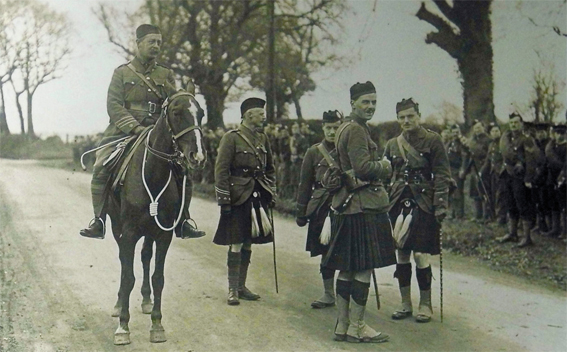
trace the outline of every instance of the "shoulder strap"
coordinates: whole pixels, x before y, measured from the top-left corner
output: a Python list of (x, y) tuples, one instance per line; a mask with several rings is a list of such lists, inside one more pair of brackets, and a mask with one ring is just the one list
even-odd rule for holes
[(338, 144), (337, 144), (343, 131), (353, 122), (351, 120), (340, 126), (336, 133), (335, 138), (335, 142), (337, 146), (336, 149), (338, 158), (338, 166), (342, 171), (342, 167), (340, 164), (340, 158)]
[(407, 141), (403, 135), (404, 134), (400, 134), (397, 138), (399, 148), (400, 146), (400, 151), (404, 160), (407, 160), (406, 157), (404, 150), (408, 152), (410, 155), (416, 159), (423, 159), (423, 156)]
[(131, 62), (126, 65), (133, 73), (134, 73), (150, 88), (152, 92), (158, 96), (159, 98), (163, 99), (162, 95), (160, 94), (158, 89), (154, 86), (152, 82), (146, 79), (143, 75), (136, 71), (132, 63)]
[(407, 162), (407, 159), (404, 148), (403, 147), (401, 141), (399, 137), (403, 136), (401, 135), (396, 139), (398, 146), (399, 150), (404, 161)]
[(336, 165), (335, 161), (328, 152), (323, 144), (324, 143), (321, 143), (317, 145), (318, 150), (319, 150), (327, 162), (329, 166), (329, 167), (333, 168), (337, 166)]

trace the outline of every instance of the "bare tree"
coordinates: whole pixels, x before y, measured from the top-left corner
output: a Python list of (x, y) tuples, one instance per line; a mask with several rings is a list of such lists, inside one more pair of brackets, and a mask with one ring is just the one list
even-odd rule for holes
[(435, 27), (439, 31), (428, 33), (424, 42), (430, 44), (435, 44), (456, 60), (462, 80), (465, 124), (470, 127), (475, 119), (486, 122), (495, 122), (493, 95), (494, 84), (493, 79), (493, 51), (492, 47), (491, 8), (492, 0), (480, 1), (454, 0), (451, 5), (447, 0), (433, 0), (441, 15), (430, 12), (423, 2), (416, 16), (421, 20), (425, 21)]
[(69, 40), (71, 31), (70, 23), (65, 16), (50, 9), (48, 5), (35, 0), (31, 0), (23, 9), (15, 22), (17, 39), (22, 45), (22, 49), (16, 60), (17, 65), (15, 73), (11, 78), (16, 96), (16, 102), (21, 121), (23, 118), (23, 111), (19, 98), (25, 92), (27, 113), (27, 135), (31, 138), (35, 137), (33, 122), (33, 98), (39, 86), (57, 78), (64, 67), (64, 60), (71, 52)]
[[(566, 23), (565, 19), (567, 8), (567, 0), (562, 0), (560, 1), (540, 1), (536, 2), (530, 1), (518, 1), (516, 6), (520, 13), (525, 18), (527, 18), (532, 25), (539, 28), (543, 28), (553, 32), (562, 37), (567, 37), (567, 30), (565, 27)], [(534, 8), (537, 8), (537, 11), (529, 11)]]
[(20, 1), (12, 0), (0, 0), (0, 134), (11, 134), (8, 126), (5, 106), (4, 85), (11, 80), (13, 74), (16, 68), (16, 60), (20, 53), (22, 47), (21, 42), (13, 40), (15, 30), (13, 20), (18, 17), (18, 13), (27, 2), (24, 0)]
[(563, 95), (563, 91), (565, 84), (558, 79), (555, 74), (555, 68), (552, 61), (547, 60), (538, 52), (541, 64), (537, 69), (534, 69), (532, 80), (532, 95), (530, 103), (530, 107), (534, 116), (534, 121), (540, 122), (553, 122), (564, 105), (560, 100)]

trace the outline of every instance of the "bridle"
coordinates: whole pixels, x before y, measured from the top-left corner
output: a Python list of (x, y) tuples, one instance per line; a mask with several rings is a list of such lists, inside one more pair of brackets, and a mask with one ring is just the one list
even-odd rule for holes
[[(162, 113), (161, 117), (165, 118), (166, 125), (172, 136), (172, 141), (174, 153), (170, 154), (162, 152), (153, 148), (149, 144), (149, 138), (152, 130), (148, 133), (145, 144), (146, 149), (152, 154), (162, 159), (174, 164), (176, 163), (182, 165), (186, 163), (186, 160), (183, 153), (179, 148), (177, 141), (186, 134), (194, 130), (198, 130), (202, 134), (201, 127), (197, 124), (188, 127), (177, 133), (174, 132), (169, 121), (167, 112), (168, 110), (168, 106), (176, 99), (180, 97), (187, 96), (195, 99), (194, 95), (188, 92), (180, 91), (165, 100), (162, 106)], [(189, 168), (195, 168), (190, 162), (189, 164)]]
[[(178, 147), (177, 140), (186, 134), (194, 130), (198, 130), (202, 134), (201, 127), (195, 124), (175, 134), (168, 119), (167, 109), (170, 103), (176, 99), (183, 96), (187, 96), (195, 98), (193, 94), (184, 91), (180, 91), (168, 98), (162, 105), (162, 114), (159, 118), (164, 117), (168, 129), (172, 136), (172, 141), (174, 153), (170, 154), (159, 151), (153, 148), (149, 144), (150, 136), (153, 128), (148, 132), (145, 143), (145, 147), (142, 165), (142, 181), (145, 189), (150, 199), (149, 212), (154, 219), (157, 225), (164, 231), (171, 231), (177, 226), (182, 216), (185, 203), (187, 173), (184, 173), (182, 184), (182, 200), (178, 215), (171, 227), (166, 227), (161, 224), (158, 218), (158, 201), (168, 186), (172, 178), (172, 169), (170, 168), (167, 182), (158, 195), (154, 198), (145, 178), (145, 169), (148, 152), (162, 159), (167, 161), (171, 164), (176, 164), (183, 165), (188, 162), (184, 155)], [(195, 168), (189, 161), (189, 168)]]

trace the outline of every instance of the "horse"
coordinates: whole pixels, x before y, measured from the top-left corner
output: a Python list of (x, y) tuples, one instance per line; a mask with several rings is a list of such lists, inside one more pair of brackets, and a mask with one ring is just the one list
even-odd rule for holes
[[(120, 285), (115, 309), (119, 311), (119, 325), (114, 335), (114, 345), (125, 345), (130, 343), (130, 333), (128, 325), (130, 318), (129, 301), (135, 280), (133, 269), (136, 245), (141, 237), (145, 238), (142, 253), (144, 276), (142, 291), (143, 300), (142, 309), (144, 313), (151, 313), (150, 343), (166, 342), (165, 330), (162, 325), (161, 300), (164, 283), (164, 264), (174, 229), (181, 219), (184, 205), (190, 201), (184, 198), (185, 177), (181, 185), (172, 180), (175, 169), (180, 170), (203, 168), (206, 159), (206, 155), (200, 126), (203, 115), (203, 110), (191, 92), (179, 91), (166, 99), (162, 108), (162, 113), (151, 130), (147, 134), (145, 143), (141, 143), (135, 150), (119, 190), (110, 196), (107, 211), (111, 219), (113, 235), (118, 245), (121, 268)], [(149, 265), (152, 255), (153, 243), (156, 243), (155, 266), (151, 280), (154, 294), (153, 306), (150, 297), (151, 291), (149, 281)], [(179, 192), (178, 187), (183, 187), (183, 192)]]

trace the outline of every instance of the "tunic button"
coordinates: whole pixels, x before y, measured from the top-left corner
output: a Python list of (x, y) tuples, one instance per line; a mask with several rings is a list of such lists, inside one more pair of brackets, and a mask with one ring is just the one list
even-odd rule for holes
[(406, 182), (405, 181), (405, 185), (408, 185), (410, 183)]
[(422, 193), (425, 192), (425, 189), (422, 189)]
[(148, 89), (148, 92), (151, 92), (151, 89)]
[(245, 155), (247, 152), (248, 151), (244, 151)]
[(443, 198), (439, 198), (439, 201), (443, 201)]
[(423, 156), (423, 153), (420, 153), (420, 156)]
[(256, 169), (260, 169), (259, 165), (258, 167), (257, 165)]
[(517, 150), (517, 147), (514, 147), (514, 150)]
[(146, 77), (147, 80), (151, 79), (149, 78), (151, 77)]
[(234, 183), (231, 183), (231, 186), (234, 186)]
[(133, 123), (131, 123), (130, 122), (129, 127), (133, 127)]

